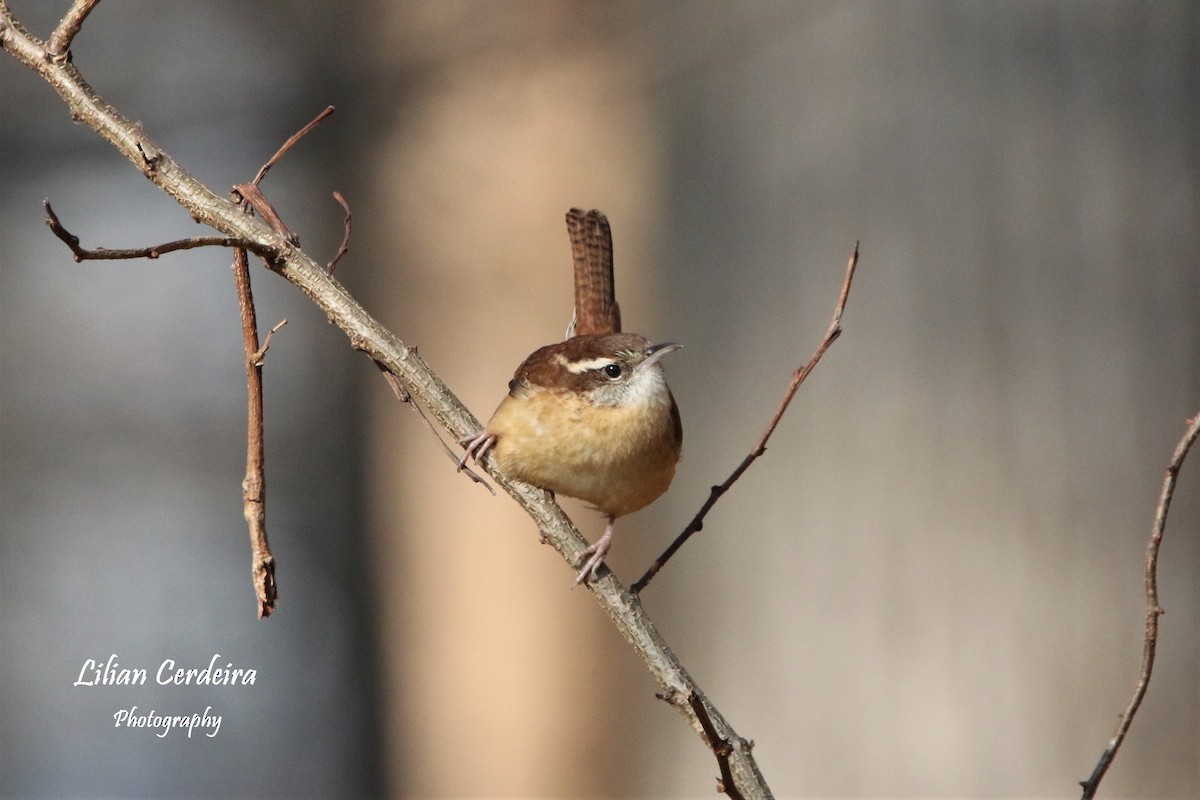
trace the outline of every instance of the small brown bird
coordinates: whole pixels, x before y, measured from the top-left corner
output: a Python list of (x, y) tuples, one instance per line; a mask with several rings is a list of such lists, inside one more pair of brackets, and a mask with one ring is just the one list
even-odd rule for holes
[(472, 456), (478, 461), (490, 452), (499, 471), (507, 477), (589, 502), (609, 517), (604, 535), (579, 556), (585, 562), (575, 581), (576, 585), (595, 575), (611, 545), (615, 519), (645, 507), (668, 489), (681, 453), (682, 431), (679, 413), (659, 361), (680, 344), (652, 344), (642, 336), (623, 333), (614, 285), (612, 237), (608, 220), (601, 211), (573, 208), (565, 214), (574, 263), (575, 315), (565, 341), (535, 350), (517, 369), (506, 396), (482, 431), (462, 441), (467, 450), (459, 461), (460, 470)]
[(471, 456), (478, 461), (491, 452), (496, 468), (507, 477), (589, 502), (609, 517), (604, 535), (579, 556), (587, 559), (575, 581), (576, 585), (594, 575), (611, 546), (615, 518), (640, 510), (666, 491), (673, 478), (682, 447), (682, 427), (677, 406), (668, 386), (659, 360), (681, 346), (676, 344), (652, 344), (639, 334), (585, 334), (536, 350), (519, 367), (509, 385), (510, 390), (482, 431), (463, 441), (467, 449), (459, 463), (460, 469)]

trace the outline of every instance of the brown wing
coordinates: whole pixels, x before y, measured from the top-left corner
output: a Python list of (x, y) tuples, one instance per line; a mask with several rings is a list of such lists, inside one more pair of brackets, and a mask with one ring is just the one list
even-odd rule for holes
[(581, 209), (573, 208), (566, 215), (574, 265), (575, 295), (575, 335), (619, 333), (621, 329), (619, 308), (615, 296), (611, 231), (607, 218), (602, 212), (595, 210), (585, 212)]

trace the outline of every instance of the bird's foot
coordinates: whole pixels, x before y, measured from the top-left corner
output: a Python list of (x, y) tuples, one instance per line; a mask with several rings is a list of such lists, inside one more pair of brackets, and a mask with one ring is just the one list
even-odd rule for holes
[(497, 438), (494, 434), (490, 434), (484, 429), (471, 436), (466, 437), (458, 441), (465, 447), (465, 452), (457, 463), (457, 470), (462, 471), (465, 467), (468, 460), (472, 458), (478, 463), (496, 444)]
[(614, 520), (610, 518), (605, 531), (601, 538), (584, 550), (580, 555), (579, 559), (587, 559), (574, 582), (576, 586), (591, 578), (595, 578), (596, 574), (611, 546)]

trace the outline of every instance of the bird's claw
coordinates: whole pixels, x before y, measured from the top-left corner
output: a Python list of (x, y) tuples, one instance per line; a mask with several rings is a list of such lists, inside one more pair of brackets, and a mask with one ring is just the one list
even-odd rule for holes
[(610, 518), (605, 531), (599, 540), (584, 550), (580, 555), (580, 559), (587, 559), (583, 565), (574, 582), (576, 587), (590, 578), (595, 578), (600, 567), (611, 546), (614, 519)]
[(484, 429), (473, 435), (464, 438), (458, 441), (465, 447), (465, 451), (457, 463), (457, 471), (462, 471), (465, 467), (468, 460), (474, 458), (476, 462), (480, 463), (482, 459), (495, 445), (497, 438), (494, 434), (490, 434)]

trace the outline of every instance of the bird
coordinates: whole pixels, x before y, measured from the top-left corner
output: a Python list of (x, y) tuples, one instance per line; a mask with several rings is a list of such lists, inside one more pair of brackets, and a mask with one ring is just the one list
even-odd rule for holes
[(593, 579), (612, 545), (614, 521), (647, 506), (670, 488), (682, 450), (682, 425), (678, 407), (666, 381), (660, 360), (682, 346), (675, 343), (654, 343), (640, 335), (622, 332), (613, 288), (611, 235), (608, 221), (601, 212), (572, 209), (566, 214), (575, 264), (576, 308), (567, 339), (537, 349), (519, 365), (499, 406), (483, 429), (459, 441), (466, 448), (458, 463), (460, 471), (472, 457), (478, 462), (490, 455), (494, 467), (502, 476), (590, 503), (608, 518), (604, 534), (578, 556), (582, 565), (574, 585)]

